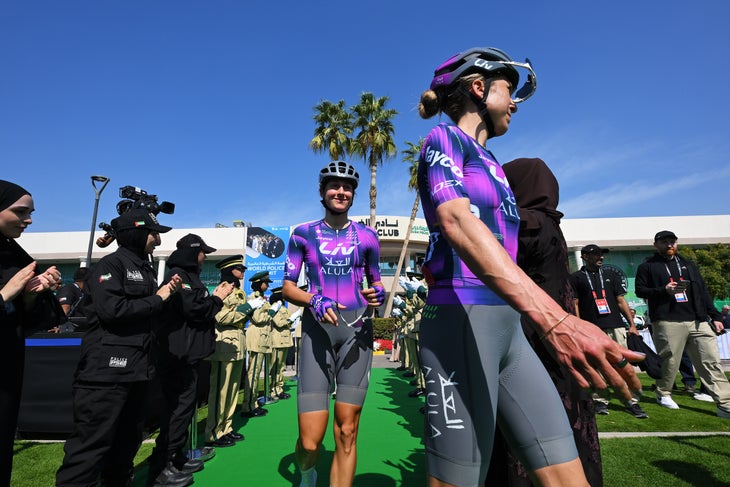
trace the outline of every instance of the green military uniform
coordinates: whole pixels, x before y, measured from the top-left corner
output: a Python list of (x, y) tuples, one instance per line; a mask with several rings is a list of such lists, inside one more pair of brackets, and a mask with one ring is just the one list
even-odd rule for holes
[(208, 358), (211, 362), (210, 388), (208, 402), (208, 415), (205, 432), (207, 441), (212, 442), (232, 432), (232, 420), (236, 405), (246, 354), (246, 341), (244, 329), (248, 317), (236, 309), (247, 302), (246, 295), (241, 289), (237, 288), (223, 302), (223, 308), (216, 316), (216, 343), (215, 352)]
[(425, 300), (420, 298), (417, 294), (410, 297), (406, 297), (408, 323), (406, 327), (406, 332), (404, 340), (408, 356), (409, 356), (411, 365), (410, 370), (415, 376), (417, 389), (425, 390), (425, 380), (420, 360), (419, 333), (422, 310), (425, 305)]
[[(269, 371), (271, 395), (280, 399), (288, 399), (290, 395), (284, 392), (284, 373), (286, 366), (286, 360), (289, 349), (293, 346), (293, 341), (291, 327), (290, 313), (286, 307), (281, 306), (271, 319), (271, 336), (272, 358)], [(273, 289), (270, 303), (283, 302), (281, 292), (282, 288)]]
[[(265, 388), (261, 380), (261, 372), (265, 361), (271, 358), (265, 356), (271, 353), (271, 318), (269, 314), (270, 304), (266, 301), (262, 306), (254, 311), (246, 332), (246, 345), (248, 352), (248, 381), (250, 388), (245, 389), (242, 410), (244, 414), (256, 409), (256, 399), (259, 391), (264, 391)], [(248, 280), (254, 284), (270, 283), (269, 271), (260, 271)], [(265, 298), (261, 291), (256, 290), (248, 296), (248, 300), (259, 298)]]

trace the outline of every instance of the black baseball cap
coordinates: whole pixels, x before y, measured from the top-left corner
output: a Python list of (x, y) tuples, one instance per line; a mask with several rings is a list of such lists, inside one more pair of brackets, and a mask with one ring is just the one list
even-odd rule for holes
[(111, 225), (116, 231), (120, 231), (138, 228), (161, 233), (165, 233), (172, 229), (170, 227), (159, 224), (158, 220), (154, 214), (144, 209), (139, 208), (127, 211), (111, 221)]
[(585, 246), (581, 249), (581, 254), (584, 255), (595, 253), (599, 253), (604, 254), (610, 252), (610, 250), (606, 248), (602, 248), (594, 244), (590, 244)]
[(206, 254), (208, 254), (216, 251), (217, 249), (209, 246), (205, 243), (201, 237), (195, 234), (187, 234), (178, 241), (176, 245), (177, 249), (192, 248), (198, 248)]
[(655, 242), (666, 238), (671, 238), (675, 240), (677, 240), (677, 236), (671, 231), (665, 230), (659, 232), (655, 234), (654, 240)]

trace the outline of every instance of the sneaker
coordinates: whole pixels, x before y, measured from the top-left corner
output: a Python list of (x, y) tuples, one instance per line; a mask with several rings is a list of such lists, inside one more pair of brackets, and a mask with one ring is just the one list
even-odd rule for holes
[(609, 414), (608, 405), (604, 403), (599, 402), (595, 402), (597, 403), (594, 403), (595, 407), (595, 412), (596, 414), (607, 415)]
[(685, 384), (685, 389), (688, 394), (695, 394), (696, 390), (696, 389), (695, 385)]
[(718, 417), (726, 419), (730, 419), (730, 408), (725, 407), (721, 406), (717, 406), (717, 415)]
[(640, 407), (638, 403), (630, 403), (625, 405), (625, 411), (632, 415), (638, 419), (647, 419), (648, 417), (644, 410)]
[(714, 401), (710, 395), (703, 393), (696, 393), (693, 395), (693, 399), (696, 400), (704, 402), (714, 402)]
[(662, 397), (657, 397), (657, 403), (661, 406), (670, 409), (679, 409), (679, 406), (673, 400), (670, 396), (660, 396)]

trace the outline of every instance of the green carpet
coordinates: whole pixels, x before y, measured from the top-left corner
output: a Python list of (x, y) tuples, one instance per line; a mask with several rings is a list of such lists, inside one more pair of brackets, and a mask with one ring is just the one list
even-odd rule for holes
[[(394, 369), (372, 368), (371, 381), (361, 419), (358, 443), (358, 462), (354, 485), (358, 487), (393, 487), (403, 485), (425, 485), (425, 461), (421, 439), (423, 427), (423, 416), (418, 410), (423, 403), (421, 399), (411, 398), (406, 395), (413, 387)], [(261, 418), (244, 419), (237, 416), (233, 427), (247, 438), (232, 447), (216, 449), (216, 456), (205, 464), (205, 470), (194, 474), (195, 486), (204, 487), (235, 486), (290, 487), (299, 485), (299, 476), (293, 454), (295, 442), (297, 438), (296, 383), (290, 381), (287, 388), (293, 398), (268, 405), (269, 414)], [(332, 408), (330, 408), (330, 423), (318, 464), (318, 486), (328, 486), (330, 465), (334, 447), (332, 435)]]

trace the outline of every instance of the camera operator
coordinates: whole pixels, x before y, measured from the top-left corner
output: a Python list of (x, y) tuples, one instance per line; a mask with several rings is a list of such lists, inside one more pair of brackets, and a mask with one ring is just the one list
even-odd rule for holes
[(161, 225), (148, 209), (131, 209), (112, 220), (111, 225), (119, 245), (117, 250), (101, 259), (91, 270), (87, 279), (89, 299), (88, 314), (89, 330), (82, 340), (80, 361), (77, 367), (73, 386), (74, 430), (64, 446), (65, 456), (56, 476), (57, 487), (81, 485), (116, 487), (131, 486), (133, 471), (133, 459), (141, 443), (144, 423), (144, 409), (149, 381), (154, 370), (150, 357), (151, 329), (154, 318), (163, 311), (164, 304), (178, 289), (181, 279), (176, 275), (158, 289), (156, 274), (151, 262), (152, 251), (161, 243), (160, 234), (169, 231), (170, 227)]

